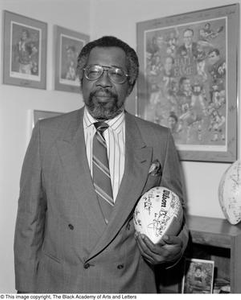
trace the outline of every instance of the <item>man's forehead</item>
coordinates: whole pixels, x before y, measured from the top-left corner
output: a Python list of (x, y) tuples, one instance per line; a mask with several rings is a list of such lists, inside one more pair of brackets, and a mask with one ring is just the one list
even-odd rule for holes
[(90, 51), (90, 55), (97, 54), (106, 53), (110, 54), (109, 53), (117, 54), (115, 53), (125, 55), (125, 53), (123, 49), (119, 47), (116, 46), (104, 47), (97, 46), (95, 47)]
[(193, 32), (190, 30), (189, 30), (184, 33), (184, 37), (188, 37), (193, 35)]
[(112, 65), (121, 66), (123, 67), (126, 63), (126, 55), (123, 49), (122, 49), (118, 47), (96, 47), (91, 50), (88, 60), (88, 63), (94, 64), (97, 63), (108, 65)]

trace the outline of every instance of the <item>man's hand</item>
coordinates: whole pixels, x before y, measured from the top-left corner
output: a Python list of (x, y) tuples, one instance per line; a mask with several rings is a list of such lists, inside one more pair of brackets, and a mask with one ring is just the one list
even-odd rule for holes
[(140, 234), (136, 232), (135, 235), (136, 240), (141, 253), (145, 260), (149, 262), (150, 264), (154, 265), (158, 265), (158, 264), (175, 262), (181, 258), (183, 251), (183, 242), (181, 238), (177, 236), (165, 235), (163, 237), (159, 243), (155, 244), (145, 235), (144, 234)]

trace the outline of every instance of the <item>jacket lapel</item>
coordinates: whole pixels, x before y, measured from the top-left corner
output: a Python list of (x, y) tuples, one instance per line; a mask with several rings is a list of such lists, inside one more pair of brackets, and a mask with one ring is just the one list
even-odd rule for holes
[(59, 140), (57, 143), (58, 150), (69, 181), (72, 186), (73, 190), (75, 194), (76, 198), (80, 205), (83, 205), (83, 211), (96, 232), (101, 235), (106, 226), (102, 215), (99, 206), (95, 191), (93, 186), (87, 158), (86, 154), (84, 138), (83, 123), (83, 110), (80, 110), (80, 115), (78, 119), (78, 128), (75, 128), (75, 133), (67, 135), (63, 140)]
[(141, 194), (145, 184), (152, 158), (152, 147), (147, 147), (142, 138), (139, 130), (133, 117), (126, 112), (126, 150), (125, 169), (122, 181), (110, 221), (101, 239), (91, 253), (90, 257), (95, 255), (105, 247), (115, 236), (128, 218), (135, 204), (138, 200)]

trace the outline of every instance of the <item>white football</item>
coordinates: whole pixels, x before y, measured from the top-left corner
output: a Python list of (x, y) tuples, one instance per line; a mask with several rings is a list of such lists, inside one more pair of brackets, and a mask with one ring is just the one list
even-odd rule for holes
[(165, 234), (173, 235), (177, 235), (181, 227), (183, 218), (183, 211), (181, 203), (179, 197), (173, 192), (169, 189), (164, 187), (154, 187), (147, 192), (142, 196), (138, 202), (134, 212), (133, 218), (136, 231), (144, 234), (148, 236), (153, 243), (158, 243)]

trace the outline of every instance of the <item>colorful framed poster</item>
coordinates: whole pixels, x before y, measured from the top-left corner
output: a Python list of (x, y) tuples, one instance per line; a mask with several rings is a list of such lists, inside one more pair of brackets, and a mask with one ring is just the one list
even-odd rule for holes
[(55, 25), (54, 31), (55, 39), (55, 43), (56, 47), (54, 52), (55, 58), (55, 90), (70, 92), (79, 93), (80, 91), (80, 84), (79, 79), (76, 73), (77, 59), (80, 52), (83, 47), (89, 40), (89, 36), (85, 34), (81, 33), (68, 29)]
[(47, 44), (47, 24), (43, 22), (7, 11), (4, 11), (3, 42), (3, 83), (7, 84), (33, 88), (46, 89), (46, 66)]
[(182, 293), (193, 294), (210, 294), (213, 292), (214, 272), (214, 261), (210, 260), (194, 259), (195, 258), (191, 259), (186, 258), (185, 260), (184, 269), (184, 274), (182, 282)]
[(144, 119), (169, 127), (173, 135), (181, 160), (232, 162), (237, 159), (237, 137), (238, 73), (239, 39), (239, 4), (225, 6), (137, 23), (137, 50), (140, 61), (140, 75), (137, 87), (137, 114)]

